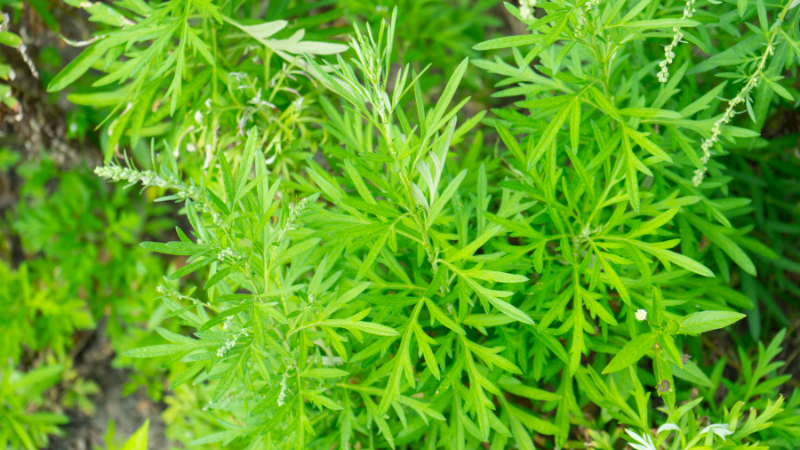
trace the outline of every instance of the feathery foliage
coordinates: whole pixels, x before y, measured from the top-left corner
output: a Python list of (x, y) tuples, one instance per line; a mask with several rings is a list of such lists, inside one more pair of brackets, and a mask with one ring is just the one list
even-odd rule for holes
[[(435, 100), (424, 91), (428, 70), (397, 64), (398, 10), (377, 26), (356, 26), (347, 46), (325, 39), (339, 32), (318, 30), (321, 41), (304, 41), (303, 18), (291, 25), (281, 18), (307, 12), (270, 1), (265, 22), (248, 21), (251, 11), (241, 3), (198, 0), (154, 4), (128, 0), (108, 8), (86, 7), (93, 19), (111, 27), (49, 84), (52, 91), (73, 85), (91, 66), (107, 74), (68, 96), (74, 103), (112, 107), (107, 123), (106, 166), (95, 170), (102, 178), (169, 191), (158, 200), (180, 202), (191, 229), (177, 228), (177, 241), (141, 243), (148, 250), (185, 259), (158, 288), (169, 314), (192, 332), (156, 327), (165, 342), (125, 352), (128, 358), (157, 358), (173, 370), (169, 388), (179, 390), (174, 412), (207, 394), (209, 403), (189, 414), (199, 432), (189, 444), (273, 448), (353, 448), (474, 449), (487, 442), (492, 448), (619, 448), (627, 442), (636, 450), (750, 448), (797, 445), (798, 394), (784, 399), (776, 389), (790, 380), (776, 359), (785, 331), (759, 349), (756, 363), (740, 346), (741, 379), (724, 379), (725, 360), (707, 367), (702, 334), (735, 324), (757, 308), (759, 261), (785, 268), (795, 264), (743, 218), (750, 202), (730, 170), (748, 166), (746, 151), (770, 146), (760, 134), (770, 111), (793, 103), (796, 92), (780, 74), (798, 69), (798, 0), (685, 3), (639, 0), (523, 1), (521, 7), (504, 5), (531, 33), (495, 38), (475, 45), (472, 51), (494, 51), (494, 59), (464, 59), (445, 70), (449, 77)], [(516, 97), (515, 104), (466, 116), (465, 73), (475, 70), (497, 80), (496, 98)], [(320, 20), (308, 19), (309, 29), (339, 14), (337, 9)], [(203, 394), (196, 398), (185, 391), (192, 384)], [(697, 59), (695, 49), (711, 54)], [(720, 382), (728, 393), (719, 399)]]

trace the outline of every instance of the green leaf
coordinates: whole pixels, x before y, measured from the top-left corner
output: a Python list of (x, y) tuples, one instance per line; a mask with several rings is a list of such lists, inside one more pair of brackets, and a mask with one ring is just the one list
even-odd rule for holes
[(173, 273), (168, 277), (168, 280), (176, 280), (193, 272), (213, 262), (213, 258), (208, 258), (206, 259), (200, 259), (184, 266), (179, 269)]
[(425, 302), (429, 312), (430, 312), (432, 321), (437, 321), (449, 329), (461, 335), (466, 335), (466, 332), (454, 321), (437, 305), (431, 299), (425, 298)]
[(219, 442), (229, 441), (243, 435), (249, 431), (256, 429), (258, 427), (242, 427), (237, 429), (215, 433), (193, 440), (187, 444), (190, 446), (197, 446)]
[(176, 255), (193, 255), (205, 249), (206, 247), (199, 246), (191, 247), (172, 247), (162, 243), (152, 242), (142, 242), (139, 246), (147, 250), (165, 254)]
[(746, 12), (748, 4), (748, 0), (737, 0), (737, 7), (739, 14), (739, 15), (743, 19)]
[[(703, 276), (710, 277), (714, 277), (714, 273), (705, 266), (691, 258), (665, 249), (662, 244), (658, 246), (638, 241), (633, 240), (628, 241), (637, 247), (662, 259), (676, 264), (686, 269)], [(676, 245), (677, 241), (671, 241), (667, 243), (670, 247)]]
[(658, 342), (659, 344), (671, 361), (679, 367), (683, 367), (682, 356), (680, 352), (676, 346), (674, 342), (674, 338), (669, 334), (658, 334)]
[(603, 375), (619, 371), (632, 365), (638, 361), (650, 350), (656, 342), (658, 335), (656, 332), (648, 332), (640, 335), (627, 343), (609, 363), (603, 371)]
[(759, 24), (765, 36), (767, 35), (770, 27), (767, 14), (766, 7), (764, 0), (756, 0), (757, 12), (759, 20)]
[(173, 390), (196, 376), (205, 368), (205, 364), (195, 363), (195, 365), (189, 368), (183, 372), (176, 378), (172, 381), (169, 387), (169, 390)]
[(437, 219), (445, 206), (455, 194), (467, 174), (467, 170), (462, 170), (447, 186), (440, 196), (435, 201), (431, 208), (431, 211), (426, 222), (426, 226), (428, 227), (432, 226), (433, 222)]
[(333, 410), (341, 410), (344, 408), (335, 402), (331, 399), (321, 394), (311, 391), (303, 391), (303, 396), (318, 404), (323, 406), (328, 409)]
[(370, 271), (376, 260), (379, 253), (382, 251), (386, 244), (392, 231), (392, 226), (386, 226), (378, 241), (374, 242), (367, 256), (364, 260), (359, 270), (354, 279), (357, 281), (364, 277)]
[(227, 309), (220, 311), (218, 315), (212, 319), (206, 321), (198, 330), (202, 332), (211, 328), (218, 324), (223, 323), (226, 318), (234, 316), (242, 312), (251, 310), (253, 304), (248, 303), (232, 308)]
[(433, 129), (441, 120), (454, 95), (457, 88), (468, 66), (469, 58), (465, 58), (456, 68), (452, 73), (448, 82), (437, 103), (433, 113), (426, 118), (426, 128), (428, 137), (438, 130)]
[(692, 214), (686, 214), (685, 216), (693, 226), (697, 228), (702, 232), (740, 267), (753, 277), (757, 275), (756, 268), (752, 261), (742, 249), (732, 240), (717, 229), (716, 226)]
[(738, 321), (744, 318), (744, 314), (728, 311), (704, 311), (691, 314), (682, 318), (679, 322), (681, 327), (678, 333), (694, 335), (713, 330), (725, 327)]
[(651, 233), (659, 229), (672, 220), (673, 217), (679, 212), (679, 208), (672, 208), (649, 221), (642, 224), (635, 228), (629, 233), (628, 237), (632, 238)]
[(654, 143), (643, 134), (625, 126), (623, 129), (626, 135), (632, 138), (640, 147), (661, 160), (669, 162), (672, 162), (672, 158), (657, 145)]
[(529, 280), (526, 276), (510, 274), (502, 272), (485, 270), (470, 270), (462, 273), (474, 279), (478, 279), (486, 281), (490, 281), (498, 283), (521, 283)]
[(47, 88), (47, 92), (54, 92), (59, 91), (70, 85), (82, 75), (97, 61), (102, 57), (105, 52), (105, 48), (100, 46), (101, 40), (87, 48), (77, 57), (73, 60), (52, 79)]
[(597, 301), (594, 297), (595, 293), (583, 292), (583, 299), (589, 310), (591, 311), (607, 323), (611, 325), (618, 325), (617, 321), (612, 314)]
[(273, 267), (278, 266), (307, 251), (318, 245), (321, 240), (320, 238), (313, 238), (302, 241), (291, 247), (280, 255), (273, 264)]
[(540, 43), (543, 39), (543, 35), (533, 34), (521, 35), (504, 37), (488, 40), (471, 47), (475, 50), (489, 50), (512, 47), (517, 47), (525, 45)]
[(531, 170), (544, 153), (544, 152), (548, 150), (555, 140), (557, 135), (570, 113), (570, 108), (565, 107), (560, 110), (556, 116), (550, 123), (533, 149), (533, 150), (528, 156), (528, 161), (527, 170)]
[(558, 394), (531, 387), (523, 384), (505, 383), (501, 381), (500, 386), (505, 390), (515, 395), (535, 400), (548, 401), (555, 401), (560, 399), (563, 397)]
[(251, 170), (259, 141), (257, 128), (253, 127), (248, 132), (243, 157), (240, 161), (236, 176), (236, 185), (235, 194), (233, 199), (233, 203), (237, 203), (247, 191), (245, 190)]
[(534, 325), (534, 321), (530, 317), (530, 316), (511, 304), (496, 297), (494, 293), (496, 292), (482, 287), (473, 281), (470, 282), (471, 287), (475, 290), (478, 295), (486, 300), (501, 312), (517, 321), (531, 325)]
[(591, 91), (592, 97), (598, 105), (603, 112), (610, 116), (617, 121), (621, 121), (622, 119), (618, 110), (609, 100), (603, 93), (596, 88), (592, 86), (589, 90)]
[(494, 226), (489, 228), (488, 228), (478, 237), (468, 245), (458, 251), (448, 258), (447, 258), (449, 262), (455, 262), (472, 257), (472, 255), (490, 239), (500, 233), (502, 229), (501, 226)]
[(714, 388), (715, 386), (713, 382), (692, 362), (685, 362), (683, 368), (681, 368), (676, 365), (671, 365), (671, 369), (674, 375), (675, 376), (696, 385), (703, 386), (709, 388)]
[(794, 98), (788, 90), (779, 84), (772, 80), (768, 78), (763, 78), (766, 82), (773, 91), (788, 101), (793, 102)]
[(218, 271), (211, 276), (205, 284), (203, 288), (208, 289), (221, 281), (230, 275), (231, 273), (239, 268), (239, 264), (237, 264), (223, 269)]
[(395, 336), (400, 334), (397, 331), (390, 327), (382, 325), (376, 323), (366, 322), (356, 322), (348, 326), (357, 329), (364, 332), (376, 335), (385, 336)]
[(199, 345), (173, 344), (156, 345), (129, 350), (123, 353), (126, 356), (134, 358), (149, 358), (165, 356), (205, 346), (211, 346), (216, 344), (210, 343)]
[(666, 29), (671, 29), (674, 27), (695, 27), (701, 24), (700, 22), (689, 19), (656, 19), (652, 20), (648, 20), (634, 21), (626, 23), (621, 23), (610, 25), (609, 28), (618, 27), (632, 28), (640, 30), (661, 28)]
[(604, 257), (598, 255), (603, 270), (619, 294), (621, 298), (626, 304), (630, 305), (631, 301), (630, 296), (627, 289), (617, 273)]
[[(354, 208), (360, 211), (366, 212), (380, 217), (395, 218), (399, 216), (399, 213), (395, 210), (383, 204), (379, 203), (369, 203), (350, 198), (345, 198), (342, 202), (343, 204)], [(357, 174), (353, 174), (357, 178), (361, 185), (363, 185), (363, 181)], [(366, 191), (366, 185), (362, 188)]]
[(619, 110), (619, 114), (647, 119), (678, 120), (683, 118), (683, 114), (669, 110), (639, 107), (633, 107), (631, 108), (624, 108)]
[(14, 33), (5, 31), (1, 31), (0, 34), (0, 44), (16, 48), (21, 45), (22, 41), (20, 37)]
[(149, 423), (149, 419), (146, 419), (142, 426), (132, 435), (128, 438), (121, 448), (120, 450), (147, 450), (148, 438)]
[(724, 81), (690, 104), (680, 111), (680, 114), (685, 117), (689, 117), (698, 112), (706, 109), (711, 102), (717, 98), (720, 92), (726, 87), (728, 82)]
[(516, 236), (523, 237), (542, 238), (543, 236), (532, 228), (525, 222), (517, 222), (497, 216), (491, 213), (485, 211), (481, 211), (482, 215), (491, 222), (501, 226), (510, 231)]

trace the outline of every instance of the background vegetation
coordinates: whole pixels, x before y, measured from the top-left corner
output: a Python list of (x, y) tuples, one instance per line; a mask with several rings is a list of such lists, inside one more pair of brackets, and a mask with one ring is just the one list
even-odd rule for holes
[(2, 0), (0, 49), (0, 444), (9, 449), (113, 447), (121, 434), (124, 449), (149, 448), (431, 448), (760, 449), (800, 447), (800, 212), (797, 177), (800, 172), (800, 1), (595, 0), (505, 3), (492, 0), (415, 1), (46, 1)]

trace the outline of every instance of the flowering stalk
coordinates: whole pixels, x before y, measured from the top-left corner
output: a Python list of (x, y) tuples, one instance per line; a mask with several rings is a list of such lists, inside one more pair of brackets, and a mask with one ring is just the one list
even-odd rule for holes
[(178, 190), (183, 197), (188, 198), (196, 198), (201, 196), (198, 188), (194, 186), (187, 186), (179, 180), (175, 178), (171, 178), (167, 179), (160, 176), (156, 173), (152, 171), (139, 171), (133, 168), (126, 168), (113, 163), (109, 165), (95, 168), (95, 174), (107, 180), (115, 182), (122, 181), (127, 181), (130, 185), (141, 184), (146, 187), (153, 186)]
[(290, 211), (288, 219), (283, 227), (280, 229), (278, 237), (275, 241), (279, 242), (284, 238), (286, 232), (294, 229), (292, 225), (310, 202), (308, 198), (304, 198), (295, 205), (289, 205), (289, 209)]
[(286, 395), (288, 390), (287, 382), (288, 372), (291, 368), (290, 366), (285, 373), (284, 373), (280, 384), (281, 388), (277, 401), (277, 404), (279, 407), (285, 404)]
[(524, 20), (531, 20), (534, 18), (533, 13), (534, 8), (538, 0), (520, 0), (519, 5), (520, 3), (519, 13), (520, 11), (520, 17)]
[(236, 345), (237, 340), (241, 337), (245, 337), (249, 336), (248, 333), (248, 328), (242, 328), (240, 332), (234, 335), (231, 339), (226, 341), (222, 346), (218, 348), (216, 355), (220, 358), (224, 357), (227, 353), (229, 351)]
[(599, 3), (600, 5), (600, 0), (588, 0), (584, 5), (584, 11), (582, 12), (579, 10), (576, 12), (578, 20), (576, 30), (576, 35), (582, 36), (585, 29), (588, 24), (588, 16), (591, 11), (598, 9)]
[(774, 50), (780, 40), (781, 26), (788, 11), (797, 6), (799, 1), (795, 0), (787, 4), (778, 15), (775, 23), (772, 27), (768, 37), (767, 48), (760, 58), (756, 71), (750, 76), (744, 86), (734, 98), (729, 101), (727, 109), (721, 118), (717, 120), (712, 128), (712, 136), (704, 140), (701, 146), (703, 150), (703, 156), (701, 160), (703, 167), (694, 171), (693, 183), (696, 187), (702, 183), (707, 168), (707, 164), (711, 157), (710, 148), (719, 141), (722, 126), (729, 123), (735, 114), (734, 109), (739, 103), (746, 102), (750, 92), (758, 83), (762, 76), (768, 57), (774, 55)]
[(736, 113), (734, 108), (738, 105), (747, 101), (750, 92), (758, 83), (762, 76), (768, 57), (774, 55), (775, 41), (779, 27), (775, 27), (771, 34), (765, 51), (759, 61), (756, 71), (748, 78), (746, 83), (736, 96), (728, 102), (728, 106), (724, 114), (716, 121), (712, 127), (712, 136), (702, 141), (701, 148), (704, 154), (701, 158), (702, 168), (695, 170), (693, 179), (692, 179), (694, 186), (699, 186), (702, 182), (707, 169), (707, 165), (711, 157), (711, 149), (714, 144), (718, 142), (721, 134), (722, 126), (727, 125), (732, 120)]
[[(672, 28), (674, 33), (672, 42), (665, 47), (665, 59), (659, 63), (661, 69), (657, 76), (659, 81), (663, 83), (667, 82), (669, 75), (669, 70), (668, 66), (674, 61), (675, 53), (672, 51), (681, 43), (684, 36), (679, 25)], [(683, 14), (683, 19), (690, 19), (696, 11), (693, 6), (694, 6), (695, 0), (687, 0)]]
[(223, 261), (230, 260), (237, 261), (243, 257), (243, 255), (231, 248), (225, 248), (218, 253), (217, 257), (219, 261)]

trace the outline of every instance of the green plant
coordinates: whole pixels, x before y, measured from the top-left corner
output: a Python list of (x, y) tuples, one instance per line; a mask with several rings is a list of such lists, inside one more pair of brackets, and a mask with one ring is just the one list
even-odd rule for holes
[[(171, 227), (171, 220), (163, 215), (167, 208), (137, 200), (122, 190), (108, 192), (102, 182), (89, 176), (89, 170), (58, 171), (50, 160), (21, 163), (15, 169), (25, 182), (20, 189), (22, 199), (7, 219), (20, 238), (22, 247), (30, 258), (26, 263), (34, 273), (33, 280), (43, 285), (21, 298), (36, 297), (41, 300), (28, 300), (28, 305), (21, 305), (20, 313), (34, 319), (39, 314), (41, 325), (36, 326), (35, 338), (42, 342), (30, 346), (37, 351), (49, 344), (61, 356), (71, 347), (71, 335), (74, 327), (64, 328), (58, 322), (68, 322), (73, 315), (85, 314), (74, 320), (78, 328), (93, 328), (95, 321), (109, 313), (110, 319), (107, 329), (113, 344), (125, 334), (124, 328), (130, 323), (148, 320), (158, 304), (152, 300), (159, 277), (167, 265), (136, 246), (146, 235), (160, 235)], [(87, 318), (84, 304), (90, 312)], [(37, 307), (42, 313), (33, 314)]]
[(58, 426), (67, 422), (67, 416), (43, 411), (32, 411), (31, 405), (41, 405), (43, 401), (43, 392), (58, 382), (63, 368), (58, 365), (51, 365), (42, 367), (23, 373), (19, 372), (5, 364), (0, 371), (0, 443), (6, 448), (22, 448), (31, 449), (47, 447), (50, 435), (60, 435)]
[[(172, 390), (170, 395), (165, 397), (166, 408), (162, 415), (163, 420), (167, 424), (166, 435), (168, 439), (180, 442), (185, 445), (199, 438), (227, 430), (227, 425), (232, 413), (228, 407), (230, 398), (226, 399), (226, 405), (218, 404), (212, 409), (209, 404), (216, 386), (209, 383), (201, 383), (195, 384), (185, 383)], [(206, 443), (202, 447), (212, 449), (226, 447), (238, 448), (247, 446), (224, 442)], [(182, 363), (170, 367), (173, 379), (181, 374), (187, 368)], [(239, 407), (235, 401), (232, 406)]]
[[(393, 22), (357, 35), (352, 44), (361, 78), (343, 58), (329, 73), (309, 57), (315, 75), (353, 107), (343, 116), (326, 106), (332, 131), (346, 148), (326, 147), (330, 166), (339, 165), (347, 177), (336, 179), (311, 160), (306, 171), (335, 209), (323, 209), (311, 196), (283, 209), (272, 221), (278, 182), (268, 183), (256, 131), (251, 131), (235, 176), (222, 158), (218, 194), (209, 186), (192, 194), (186, 208), (198, 242), (181, 233), (181, 242), (142, 244), (161, 253), (191, 255), (190, 263), (170, 276), (174, 280), (210, 264), (206, 301), (163, 285), (164, 302), (198, 329), (198, 341), (159, 329), (170, 344), (129, 351), (129, 357), (169, 356), (169, 364), (185, 358), (196, 362), (172, 382), (174, 387), (194, 378), (218, 380), (210, 405), (239, 413), (243, 424), (196, 440), (195, 444), (227, 441), (249, 435), (252, 439), (296, 447), (327, 446), (338, 440), (343, 448), (364, 438), (372, 448), (379, 434), (389, 446), (411, 444), (424, 434), (429, 446), (439, 441), (453, 449), (468, 442), (490, 441), (502, 447), (511, 439), (518, 445), (532, 446), (529, 429), (554, 437), (557, 447), (566, 444), (576, 404), (573, 376), (583, 380), (581, 392), (597, 404), (626, 412), (615, 419), (647, 428), (648, 397), (632, 366), (650, 352), (655, 368), (647, 380), (673, 409), (677, 400), (673, 374), (692, 381), (700, 369), (684, 359), (675, 342), (734, 322), (744, 316), (731, 311), (725, 300), (747, 301), (717, 281), (705, 282), (690, 276), (692, 272), (709, 277), (712, 271), (688, 257), (668, 250), (672, 245), (638, 239), (666, 224), (685, 206), (698, 202), (672, 196), (641, 206), (628, 187), (616, 188), (625, 158), (583, 164), (584, 175), (573, 179), (580, 194), (597, 200), (580, 209), (555, 202), (555, 188), (563, 188), (570, 200), (569, 183), (541, 182), (542, 177), (504, 126), (497, 126), (520, 171), (531, 177), (502, 181), (499, 201), (493, 202), (484, 165), (473, 176), (474, 190), (462, 188), (470, 159), (448, 161), (448, 150), (476, 121), (456, 130), (455, 115), (461, 106), (446, 111), (468, 62), (459, 65), (435, 108), (429, 110), (417, 100), (418, 124), (412, 128), (398, 102), (404, 92), (419, 86), (406, 70), (398, 74), (390, 96), (387, 88), (394, 29)], [(619, 394), (611, 405), (601, 400), (612, 392), (591, 366), (609, 373), (628, 372), (636, 387), (637, 414)], [(510, 394), (542, 402), (557, 414), (550, 422), (509, 401)], [(626, 194), (607, 228), (591, 230), (592, 219), (604, 217), (604, 201), (620, 197), (619, 190)], [(656, 144), (621, 120), (618, 136), (654, 151)], [(538, 145), (529, 144), (533, 156), (550, 146), (561, 123), (555, 119)], [(591, 84), (584, 89), (592, 107), (616, 108)], [(687, 269), (654, 273), (645, 254)], [(656, 218), (623, 235), (616, 230), (635, 220), (640, 210)], [(669, 302), (683, 316), (667, 310), (660, 285), (669, 285), (668, 295), (691, 299), (692, 304)], [(134, 170), (113, 167), (99, 174), (150, 181)], [(626, 257), (639, 259), (626, 286), (612, 265), (632, 264)], [(592, 175), (612, 175), (612, 183), (587, 183), (586, 166)], [(655, 109), (637, 108), (618, 114), (670, 115)], [(580, 102), (572, 95), (565, 110), (580, 117)], [(546, 152), (550, 178), (555, 176), (557, 154)], [(598, 351), (589, 369), (580, 364), (583, 352)], [(376, 143), (355, 118), (361, 118), (379, 133)], [(524, 284), (534, 269), (538, 280), (531, 290)], [(196, 211), (209, 212), (214, 220), (204, 225)], [(614, 308), (627, 318), (624, 327), (616, 321)], [(514, 246), (500, 235), (530, 242)], [(567, 348), (555, 337), (570, 332)], [(529, 347), (535, 355), (532, 370), (523, 370), (530, 362)], [(336, 422), (339, 433), (322, 433)], [(591, 384), (607, 395), (595, 397)], [(619, 353), (608, 364), (606, 353)], [(252, 163), (256, 179), (248, 182)], [(624, 216), (629, 201), (635, 211)], [(336, 419), (323, 411), (340, 411)], [(341, 360), (344, 369), (329, 367)], [(549, 329), (556, 320), (564, 325)]]
[[(394, 62), (402, 66), (409, 64), (418, 72), (427, 66), (432, 65), (428, 75), (420, 80), (422, 95), (437, 96), (450, 70), (466, 57), (477, 57), (481, 53), (471, 48), (486, 38), (491, 30), (501, 28), (505, 25), (503, 18), (494, 13), (503, 6), (497, 0), (450, 0), (446, 1), (388, 0), (371, 1), (355, 0), (341, 0), (337, 2), (341, 12), (349, 18), (350, 23), (378, 23), (382, 19), (389, 19), (394, 8), (402, 12), (396, 24), (396, 32), (404, 38), (396, 43), (392, 57)], [(466, 73), (461, 85), (473, 92), (473, 100), (483, 101), (488, 100), (480, 97), (492, 94), (487, 87), (491, 82), (487, 73)]]
[(72, 334), (78, 330), (94, 328), (95, 322), (82, 300), (70, 298), (43, 276), (32, 280), (28, 266), (24, 265), (14, 271), (0, 261), (0, 269), (4, 282), (0, 290), (0, 300), (6, 319), (0, 325), (0, 357), (4, 361), (10, 361), (14, 364), (19, 362), (23, 350), (27, 348), (38, 352), (49, 348), (62, 357), (72, 345)]
[[(314, 28), (319, 22), (300, 20), (291, 25), (285, 19), (255, 24), (247, 18), (248, 5), (242, 10), (231, 2), (221, 6), (205, 0), (172, 1), (154, 6), (142, 1), (122, 2), (115, 7), (76, 1), (69, 3), (87, 10), (92, 20), (106, 24), (110, 31), (93, 39), (88, 47), (50, 82), (48, 90), (58, 91), (68, 86), (94, 66), (107, 74), (68, 96), (73, 103), (98, 107), (113, 107), (104, 122), (104, 152), (107, 162), (116, 155), (121, 157), (125, 144), (142, 165), (149, 162), (143, 138), (162, 138), (170, 151), (199, 162), (191, 166), (204, 170), (211, 164), (215, 149), (235, 143), (249, 125), (255, 124), (265, 131), (264, 142), (272, 154), (268, 159), (288, 174), (298, 159), (307, 155), (308, 137), (314, 100), (313, 91), (305, 93), (300, 79), (308, 76), (298, 64), (298, 55), (305, 53), (324, 55), (340, 52), (346, 47), (342, 44), (304, 40), (308, 35), (327, 36), (325, 32), (304, 29), (304, 23)], [(308, 3), (289, 10), (271, 3), (266, 15), (280, 17), (300, 14), (317, 5)]]
[[(786, 400), (776, 390), (789, 380), (776, 361), (784, 331), (750, 363), (753, 339), (773, 333), (751, 330), (750, 342), (734, 336), (744, 377), (722, 381), (724, 365), (703, 350), (715, 344), (698, 336), (736, 323), (757, 307), (749, 284), (758, 273), (751, 257), (783, 261), (744, 219), (749, 200), (729, 196), (740, 189), (727, 174), (728, 149), (764, 148), (759, 125), (775, 106), (794, 99), (778, 72), (795, 66), (798, 1), (706, 5), (707, 15), (688, 3), (624, 0), (506, 4), (507, 9), (535, 33), (488, 40), (474, 50), (498, 50), (496, 59), (472, 61), (476, 67), (503, 77), (497, 97), (524, 96), (517, 104), (463, 119), (460, 87), (470, 61), (458, 63), (435, 104), (422, 91), (424, 75), (409, 65), (392, 68), (397, 11), (377, 29), (356, 27), (348, 62), (335, 44), (299, 45), (283, 57), (268, 33), (284, 28), (285, 2), (270, 3), (265, 23), (244, 25), (248, 4), (194, 2), (164, 2), (155, 13), (126, 15), (120, 30), (98, 40), (52, 82), (52, 89), (64, 88), (89, 68), (80, 58), (124, 58), (107, 80), (131, 80), (117, 98), (104, 91), (69, 97), (84, 103), (115, 105), (113, 135), (131, 119), (131, 160), (107, 146), (108, 164), (95, 172), (106, 179), (171, 191), (164, 199), (182, 203), (192, 230), (178, 229), (178, 241), (142, 243), (145, 249), (186, 259), (158, 288), (169, 315), (193, 330), (191, 338), (175, 329), (154, 328), (167, 343), (127, 351), (128, 358), (162, 358), (172, 369), (170, 389), (181, 389), (168, 414), (192, 439), (189, 444), (278, 448), (476, 448), (487, 442), (493, 448), (619, 448), (624, 435), (636, 450), (762, 448), (760, 441), (791, 448), (799, 401), (796, 392)], [(237, 88), (221, 85), (226, 66), (243, 58), (245, 50), (220, 39), (235, 28), (257, 43), (262, 66), (245, 63), (244, 89), (256, 104), (253, 121)], [(271, 101), (281, 90), (310, 89), (319, 102), (296, 120), (318, 123), (301, 137), (281, 131), (295, 123), (296, 104), (262, 105), (268, 85)], [(264, 85), (276, 66), (272, 53), (286, 59), (291, 74), (263, 87), (254, 77), (264, 71)], [(210, 77), (184, 98), (182, 65), (193, 57), (193, 78)], [(718, 83), (703, 73), (727, 64), (741, 64), (743, 73), (719, 73), (740, 83)], [(136, 122), (159, 127), (147, 161)], [(140, 90), (150, 76), (161, 108), (154, 112)], [(485, 146), (480, 122), (495, 128), (499, 143)], [(699, 63), (684, 40), (717, 56)], [(735, 121), (738, 110), (747, 111), (755, 126)], [(344, 100), (341, 110), (320, 87)], [(747, 28), (749, 35), (737, 45), (731, 38)], [(126, 51), (154, 39), (147, 51)], [(720, 400), (715, 387), (722, 383), (729, 393)], [(717, 97), (725, 91), (733, 94), (724, 106)], [(336, 61), (323, 62), (318, 54), (336, 54)], [(190, 148), (208, 148), (202, 159)], [(535, 19), (534, 6), (546, 13)]]
[[(104, 438), (107, 450), (115, 450), (119, 447), (119, 450), (146, 450), (148, 447), (148, 442), (149, 422), (147, 419), (142, 426), (136, 431), (120, 446), (115, 444), (115, 427), (113, 421), (109, 422), (107, 432)], [(94, 448), (99, 450), (99, 446)]]
[[(0, 327), (0, 358), (4, 362), (3, 382), (8, 384), (4, 389), (2, 404), (8, 419), (0, 428), (12, 434), (2, 436), (11, 448), (41, 448), (47, 446), (47, 434), (59, 434), (57, 426), (66, 422), (65, 410), (76, 408), (91, 416), (95, 409), (92, 397), (99, 389), (96, 382), (77, 375), (74, 360), (99, 322), (107, 318), (104, 328), (113, 348), (119, 352), (153, 342), (152, 333), (133, 327), (137, 322), (157, 322), (161, 306), (153, 300), (160, 274), (168, 265), (136, 245), (146, 235), (161, 235), (172, 222), (161, 215), (165, 208), (144, 203), (122, 190), (109, 193), (106, 186), (84, 168), (60, 172), (50, 160), (18, 162), (18, 158), (8, 157), (7, 171), (13, 170), (20, 181), (19, 194), (22, 199), (0, 225), (12, 236), (16, 234), (24, 259), (15, 270), (0, 259), (0, 307), (5, 315)], [(127, 393), (145, 384), (153, 398), (159, 399), (163, 390), (161, 371), (156, 363), (119, 357), (116, 364), (126, 367), (136, 365), (135, 382), (127, 386)]]
[[(635, 450), (655, 450), (666, 444), (666, 440), (672, 432), (680, 436), (673, 441), (673, 448), (700, 448), (700, 444), (704, 444), (704, 448), (711, 448), (713, 444), (732, 446), (741, 443), (743, 439), (753, 434), (770, 427), (772, 418), (781, 412), (782, 398), (775, 402), (769, 402), (761, 414), (751, 410), (749, 416), (743, 412), (744, 403), (740, 402), (729, 412), (725, 414), (724, 423), (713, 423), (699, 430), (691, 411), (692, 407), (698, 404), (699, 400), (685, 404), (670, 414), (668, 421), (657, 430), (657, 438), (654, 443), (649, 433), (638, 434), (630, 430), (625, 430), (632, 440), (630, 444)], [(678, 426), (673, 422), (680, 422), (682, 427)]]

